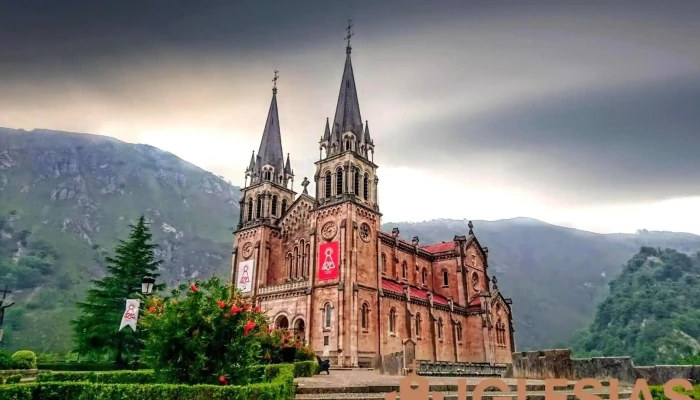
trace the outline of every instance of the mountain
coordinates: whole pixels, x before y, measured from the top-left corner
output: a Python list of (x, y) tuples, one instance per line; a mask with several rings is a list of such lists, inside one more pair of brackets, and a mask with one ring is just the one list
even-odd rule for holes
[[(13, 291), (7, 298), (17, 303), (6, 310), (2, 343), (6, 349), (30, 348), (36, 351), (65, 351), (72, 345), (68, 321), (75, 316), (75, 302), (81, 299), (91, 280), (102, 276), (104, 259), (128, 233), (130, 225), (143, 213), (150, 223), (163, 260), (162, 281), (168, 284), (195, 277), (216, 275), (229, 279), (233, 232), (238, 220), (239, 188), (169, 153), (150, 146), (125, 143), (109, 137), (44, 130), (26, 131), (0, 128), (0, 291), (5, 284)], [(499, 278), (499, 287), (514, 300), (516, 343), (519, 349), (550, 347), (569, 342), (574, 332), (592, 321), (597, 304), (607, 295), (610, 280), (621, 272), (623, 264), (643, 246), (676, 248), (688, 252), (700, 250), (700, 237), (692, 234), (640, 231), (636, 234), (604, 235), (556, 226), (528, 218), (492, 221), (474, 221), (474, 230), (482, 244), (490, 248), (491, 273)], [(443, 241), (468, 232), (467, 220), (435, 220), (421, 223), (386, 223), (384, 230), (399, 226), (402, 237), (418, 236), (423, 244)]]
[(579, 356), (612, 356), (631, 355), (637, 365), (671, 364), (680, 359), (700, 353), (700, 253), (690, 256), (672, 249), (661, 250), (650, 247), (642, 247), (640, 252), (630, 259), (619, 276), (610, 283), (610, 295), (598, 306), (594, 320), (588, 329), (579, 333), (573, 342), (573, 349)]
[(144, 214), (159, 245), (159, 257), (164, 260), (162, 278), (164, 283), (215, 274), (229, 276), (233, 230), (239, 214), (239, 189), (218, 177), (157, 148), (145, 145), (128, 144), (109, 137), (44, 130), (26, 131), (0, 128), (0, 285), (7, 285), (16, 304), (6, 310), (3, 345), (10, 349), (28, 347), (37, 351), (66, 350), (72, 345), (68, 322), (75, 314), (74, 303), (82, 297), (91, 280), (103, 276), (104, 257), (112, 252), (117, 242), (128, 234), (130, 224)]
[[(687, 252), (700, 251), (700, 236), (682, 233), (639, 231), (635, 234), (600, 234), (552, 225), (529, 218), (515, 218), (496, 221), (473, 221), (474, 231), (482, 245), (489, 248), (490, 272), (492, 276), (497, 276), (499, 289), (507, 296), (513, 299), (516, 345), (519, 350), (566, 347), (575, 331), (584, 328), (592, 321), (597, 305), (608, 295), (608, 283), (620, 273), (625, 262), (643, 246), (683, 248)], [(417, 235), (422, 243), (427, 244), (450, 240), (457, 234), (463, 235), (468, 232), (468, 221), (442, 219), (416, 223), (384, 223), (382, 229), (389, 231), (395, 227), (399, 228), (401, 236), (409, 239)]]

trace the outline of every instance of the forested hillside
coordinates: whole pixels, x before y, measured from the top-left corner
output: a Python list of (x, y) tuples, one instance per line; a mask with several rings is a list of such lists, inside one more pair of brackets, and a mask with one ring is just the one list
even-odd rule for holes
[(674, 363), (678, 360), (700, 352), (700, 253), (690, 256), (671, 249), (663, 250), (644, 246), (627, 264), (620, 275), (610, 283), (610, 295), (598, 306), (593, 323), (588, 329), (579, 333), (573, 342), (573, 349), (578, 356), (614, 356), (631, 355), (636, 365), (646, 365)]

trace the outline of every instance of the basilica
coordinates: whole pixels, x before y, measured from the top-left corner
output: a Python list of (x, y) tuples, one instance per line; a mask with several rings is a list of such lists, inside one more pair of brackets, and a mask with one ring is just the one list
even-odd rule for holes
[(511, 302), (497, 288), (496, 280), (489, 277), (489, 250), (479, 244), (470, 221), (469, 232), (436, 244), (422, 244), (417, 236), (406, 241), (395, 227), (390, 233), (381, 230), (381, 214), (377, 195), (379, 187), (378, 166), (373, 162), (375, 145), (368, 122), (362, 120), (351, 58), (349, 39), (334, 117), (327, 120), (319, 142), (320, 156), (316, 164), (315, 193), (308, 193), (309, 179), (303, 178), (301, 195), (292, 190), (294, 175), (289, 156), (283, 153), (278, 109), (276, 80), (259, 150), (251, 157), (240, 202), (240, 220), (234, 235), (232, 284), (269, 314), (275, 326), (291, 329), (298, 338), (306, 340), (320, 357), (330, 359), (333, 365), (348, 367), (370, 366), (377, 357), (403, 351), (408, 342), (412, 345), (416, 360), (487, 363), (494, 364), (510, 363), (515, 348)]

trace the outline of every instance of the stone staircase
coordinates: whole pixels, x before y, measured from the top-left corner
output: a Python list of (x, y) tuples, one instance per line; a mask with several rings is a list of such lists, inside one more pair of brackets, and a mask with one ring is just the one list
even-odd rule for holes
[[(318, 386), (297, 387), (295, 399), (300, 400), (383, 400), (388, 393), (397, 392), (396, 400), (401, 398), (399, 385), (389, 384), (390, 385), (374, 384), (360, 386), (362, 382), (358, 382), (354, 386), (328, 386), (324, 387)], [(432, 393), (440, 393), (444, 396), (444, 400), (471, 400), (476, 384), (469, 382), (467, 386), (467, 399), (458, 399), (457, 385), (434, 384), (430, 385), (431, 398), (433, 398)], [(485, 400), (489, 400), (499, 397), (505, 397), (514, 400), (522, 400), (517, 398), (517, 385), (509, 384), (510, 392), (501, 392), (494, 388), (487, 389), (481, 397)], [(526, 399), (545, 400), (545, 388), (544, 383), (535, 383), (526, 385), (527, 394)], [(603, 382), (603, 390), (586, 389), (586, 392), (597, 395), (604, 400), (611, 398), (607, 382)], [(557, 388), (556, 393), (565, 394), (567, 400), (574, 400), (578, 398), (574, 395), (574, 383), (570, 383), (567, 387)], [(619, 386), (617, 399), (621, 400), (630, 399), (632, 386)]]

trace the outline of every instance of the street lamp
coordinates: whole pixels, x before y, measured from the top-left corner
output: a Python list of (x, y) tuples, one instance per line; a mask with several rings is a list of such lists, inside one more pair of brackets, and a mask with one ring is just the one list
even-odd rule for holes
[[(152, 294), (153, 289), (155, 281), (154, 277), (150, 275), (147, 275), (142, 278), (141, 285), (141, 291), (144, 297), (147, 297)], [(134, 358), (134, 369), (137, 370), (140, 359), (140, 353), (141, 345), (140, 332), (142, 330), (138, 326), (138, 319), (137, 322), (137, 328), (136, 332), (137, 342), (136, 354)], [(139, 311), (138, 318), (139, 320), (141, 315)]]

